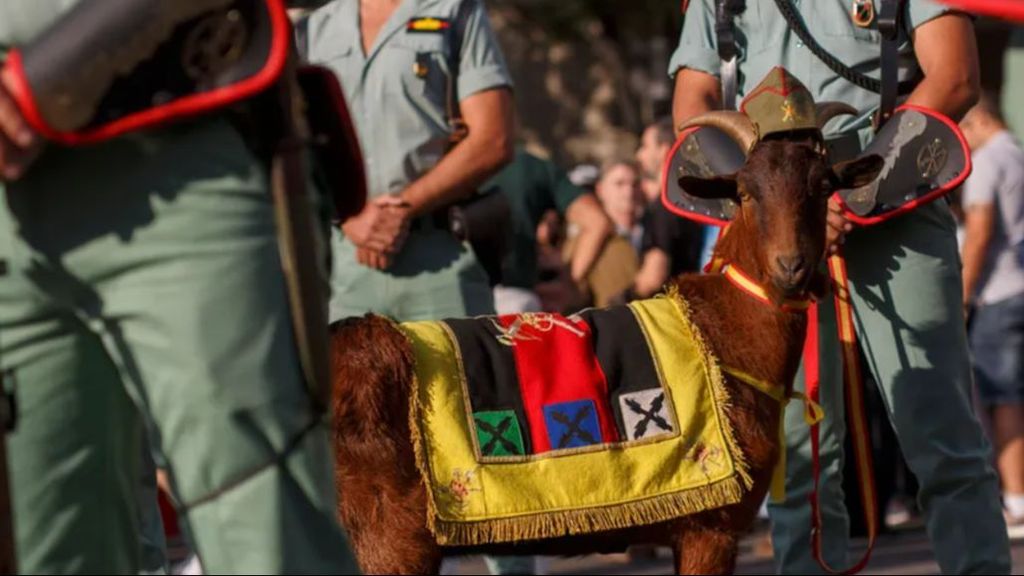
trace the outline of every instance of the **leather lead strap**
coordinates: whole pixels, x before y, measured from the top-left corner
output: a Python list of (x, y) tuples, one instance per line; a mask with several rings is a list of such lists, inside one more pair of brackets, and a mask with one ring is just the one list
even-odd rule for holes
[(899, 93), (898, 68), (898, 48), (901, 25), (901, 15), (903, 2), (899, 0), (881, 0), (882, 5), (880, 14), (878, 18), (878, 28), (882, 38), (880, 65), (881, 69), (880, 104), (876, 126), (876, 130), (882, 126), (892, 115), (895, 110)]
[[(824, 558), (822, 535), (823, 525), (819, 500), (820, 457), (819, 424), (812, 425), (811, 436), (813, 488), (810, 498), (812, 511), (812, 554), (827, 574), (856, 574), (866, 566), (874, 549), (879, 523), (876, 504), (877, 495), (874, 478), (871, 439), (868, 431), (867, 416), (864, 401), (864, 386), (845, 261), (841, 253), (828, 257), (828, 267), (833, 284), (838, 336), (841, 348), (843, 372), (844, 398), (854, 452), (854, 457), (868, 540), (864, 553), (853, 566), (843, 569), (832, 568)], [(818, 402), (820, 398), (820, 383), (817, 308), (809, 313), (808, 336), (804, 353), (806, 392), (812, 401)]]

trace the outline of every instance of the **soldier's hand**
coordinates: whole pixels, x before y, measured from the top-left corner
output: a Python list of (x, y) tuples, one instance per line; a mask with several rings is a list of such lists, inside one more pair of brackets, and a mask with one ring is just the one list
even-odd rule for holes
[(385, 270), (390, 267), (392, 261), (390, 256), (386, 254), (365, 248), (357, 248), (357, 261), (362, 265), (379, 270)]
[(342, 228), (346, 236), (358, 247), (385, 254), (394, 254), (400, 250), (408, 234), (410, 215), (409, 204), (396, 197), (386, 196), (368, 202), (362, 212), (343, 223)]
[(0, 179), (12, 181), (22, 177), (38, 154), (42, 146), (42, 139), (28, 124), (6, 89), (7, 79), (5, 75), (0, 75)]
[(843, 209), (837, 200), (834, 197), (829, 199), (827, 216), (826, 239), (827, 255), (832, 255), (837, 253), (845, 240), (845, 235), (849, 232), (853, 230), (853, 224), (846, 219), (843, 213)]

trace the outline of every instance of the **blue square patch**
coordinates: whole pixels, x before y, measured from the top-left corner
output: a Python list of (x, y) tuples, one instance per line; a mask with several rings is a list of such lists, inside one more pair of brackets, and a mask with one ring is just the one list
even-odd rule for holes
[(582, 400), (552, 404), (543, 407), (546, 430), (552, 450), (557, 450), (595, 445), (603, 443), (595, 405), (592, 399)]

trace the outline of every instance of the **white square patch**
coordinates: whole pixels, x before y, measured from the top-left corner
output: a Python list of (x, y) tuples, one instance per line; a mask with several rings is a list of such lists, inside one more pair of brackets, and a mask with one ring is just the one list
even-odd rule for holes
[(622, 394), (619, 399), (621, 412), (627, 437), (629, 441), (637, 440), (674, 433), (676, 427), (665, 392), (662, 388), (654, 388), (637, 392)]

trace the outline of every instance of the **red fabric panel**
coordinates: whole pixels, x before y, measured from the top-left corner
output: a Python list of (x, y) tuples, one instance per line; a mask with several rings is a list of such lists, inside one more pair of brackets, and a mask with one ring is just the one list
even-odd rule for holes
[[(546, 430), (543, 407), (552, 404), (587, 399), (592, 400), (595, 404), (603, 442), (607, 443), (620, 441), (608, 397), (607, 381), (594, 353), (592, 337), (589, 325), (583, 320), (574, 321), (554, 314), (555, 323), (546, 323), (542, 318), (540, 327), (522, 325), (513, 347), (520, 387), (535, 455), (552, 450)], [(501, 325), (507, 329), (514, 323), (518, 315), (500, 316)], [(557, 324), (573, 325), (578, 333)]]

